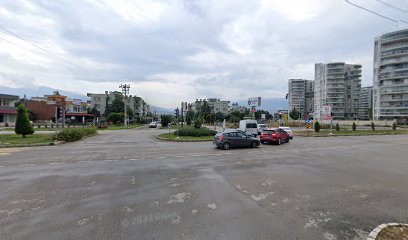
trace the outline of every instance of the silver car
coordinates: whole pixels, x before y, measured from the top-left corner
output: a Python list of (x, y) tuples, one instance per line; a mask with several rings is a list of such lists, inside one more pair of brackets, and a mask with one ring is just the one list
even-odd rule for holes
[(293, 139), (294, 134), (293, 134), (292, 130), (288, 127), (280, 127), (280, 129), (282, 129), (288, 133), (289, 134), (289, 138), (292, 139)]

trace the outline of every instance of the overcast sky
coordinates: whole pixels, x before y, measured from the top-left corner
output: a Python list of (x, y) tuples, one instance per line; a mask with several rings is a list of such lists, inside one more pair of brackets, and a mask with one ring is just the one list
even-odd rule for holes
[[(347, 4), (344, 0), (166, 0), (159, 1), (149, 0), (57, 0), (0, 0), (0, 28), (0, 55), (0, 86), (33, 88), (43, 86), (81, 93), (119, 90), (120, 83), (131, 83), (131, 93), (144, 97), (152, 105), (166, 107), (178, 106), (180, 101), (192, 101), (197, 98), (214, 97), (230, 100), (259, 96), (266, 98), (285, 97), (288, 78), (299, 78), (314, 79), (314, 63), (340, 61), (363, 64), (363, 86), (372, 85), (373, 38), (384, 33), (408, 27), (406, 23), (389, 21)], [(408, 2), (404, 0), (349, 0), (392, 18), (408, 21), (408, 15), (394, 7), (408, 10)], [(16, 34), (27, 41), (20, 40), (3, 29)], [(394, 9), (380, 2), (391, 3)]]

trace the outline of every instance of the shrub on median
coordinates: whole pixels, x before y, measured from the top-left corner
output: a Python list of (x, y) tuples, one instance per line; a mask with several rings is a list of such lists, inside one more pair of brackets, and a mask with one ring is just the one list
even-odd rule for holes
[(69, 142), (77, 141), (82, 139), (84, 137), (94, 135), (98, 132), (97, 131), (95, 128), (71, 128), (69, 129), (64, 129), (60, 131), (53, 136), (53, 140)]
[(190, 136), (194, 137), (209, 136), (213, 136), (217, 134), (217, 132), (204, 127), (200, 128), (188, 127), (186, 128), (182, 128), (174, 132), (175, 135), (177, 135), (177, 131), (179, 136)]

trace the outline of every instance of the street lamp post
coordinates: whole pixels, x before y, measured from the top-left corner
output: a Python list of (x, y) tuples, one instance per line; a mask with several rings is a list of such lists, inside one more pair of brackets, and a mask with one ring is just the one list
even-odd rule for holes
[(128, 127), (127, 114), (127, 107), (126, 103), (127, 97), (126, 99), (128, 92), (129, 94), (130, 84), (122, 84), (118, 87), (122, 89), (122, 93), (124, 94), (124, 126), (127, 127)]

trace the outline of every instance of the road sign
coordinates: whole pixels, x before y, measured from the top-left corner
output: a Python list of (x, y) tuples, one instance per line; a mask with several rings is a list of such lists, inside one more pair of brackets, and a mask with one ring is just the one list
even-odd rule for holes
[(310, 123), (308, 123), (305, 125), (306, 129), (309, 129), (310, 127)]
[(305, 121), (306, 124), (309, 124), (310, 122), (309, 118), (308, 120), (307, 118)]
[(170, 128), (171, 124), (169, 122), (168, 124), (168, 128)]
[(266, 114), (261, 114), (261, 119), (266, 119)]

